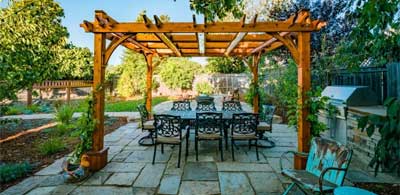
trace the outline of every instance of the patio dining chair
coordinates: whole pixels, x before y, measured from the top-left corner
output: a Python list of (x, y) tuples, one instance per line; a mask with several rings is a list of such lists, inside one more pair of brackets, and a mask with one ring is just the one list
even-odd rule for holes
[(154, 139), (155, 142), (154, 147), (153, 162), (152, 160), (153, 165), (155, 162), (157, 147), (158, 144), (161, 144), (161, 152), (164, 153), (164, 144), (179, 145), (178, 163), (177, 165), (178, 169), (180, 167), (182, 142), (186, 139), (186, 157), (188, 156), (188, 152), (189, 142), (188, 138), (189, 130), (189, 126), (184, 126), (180, 117), (179, 116), (165, 115), (154, 115), (155, 134)]
[(174, 101), (171, 109), (173, 111), (189, 111), (191, 110), (190, 101), (182, 100), (184, 101)]
[(222, 113), (209, 112), (205, 112), (203, 113), (197, 113), (196, 116), (195, 140), (196, 161), (198, 161), (198, 142), (202, 140), (218, 140), (219, 142), (219, 148), (221, 157), (221, 161), (223, 161), (223, 149), (222, 144), (223, 132)]
[(216, 109), (214, 101), (198, 101), (197, 104), (196, 111), (206, 111), (204, 112), (216, 111)]
[(258, 114), (248, 113), (241, 113), (239, 114), (233, 114), (233, 118), (231, 126), (231, 149), (233, 162), (235, 160), (234, 153), (234, 142), (237, 141), (248, 141), (250, 147), (250, 142), (255, 140), (255, 144), (257, 160), (259, 160), (258, 145), (258, 138), (256, 134), (258, 121)]
[(266, 147), (271, 148), (275, 146), (275, 143), (267, 138), (264, 134), (268, 131), (268, 132), (272, 132), (272, 126), (273, 118), (276, 108), (275, 106), (271, 105), (264, 105), (263, 104), (262, 109), (260, 116), (260, 121), (257, 127), (257, 133), (259, 137), (260, 140), (268, 141), (267, 142), (271, 145), (267, 146), (263, 146)]
[[(341, 144), (336, 141), (329, 139), (316, 137), (311, 140), (311, 147), (309, 153), (303, 153), (294, 151), (290, 151), (283, 153), (280, 159), (280, 165), (281, 173), (291, 179), (293, 183), (289, 185), (283, 194), (287, 194), (296, 186), (305, 194), (320, 194), (331, 193), (337, 187), (342, 186), (352, 157), (352, 150), (346, 146)], [(308, 157), (305, 170), (283, 169), (282, 166), (282, 161), (288, 154), (292, 154), (296, 156)]]
[[(155, 129), (154, 124), (154, 120), (150, 120), (150, 116), (144, 104), (141, 104), (137, 106), (140, 116), (140, 122), (142, 131), (148, 131), (149, 133), (148, 135), (143, 137), (139, 140), (139, 144), (149, 146), (147, 145), (152, 145), (154, 144), (153, 135)], [(150, 140), (150, 143), (146, 143), (146, 140)]]
[(241, 105), (240, 102), (241, 101), (224, 101), (223, 104), (222, 111), (241, 111), (243, 110)]

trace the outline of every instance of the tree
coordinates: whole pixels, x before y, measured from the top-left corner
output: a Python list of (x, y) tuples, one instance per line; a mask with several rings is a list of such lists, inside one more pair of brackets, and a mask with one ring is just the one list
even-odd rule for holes
[(58, 70), (59, 75), (57, 79), (65, 80), (68, 79), (73, 79), (92, 80), (93, 76), (93, 56), (89, 48), (85, 48), (77, 47), (71, 44), (66, 44), (66, 48), (60, 49), (58, 56), (58, 63), (60, 68)]
[(55, 59), (58, 54), (59, 50), (66, 42), (68, 34), (66, 28), (61, 25), (61, 19), (64, 15), (63, 10), (60, 5), (52, 0), (14, 0), (9, 7), (0, 9), (0, 79), (0, 100), (16, 98), (16, 92), (27, 87), (30, 88), (35, 82), (39, 82), (45, 79), (52, 78), (58, 68)]
[(204, 14), (205, 17), (209, 20), (213, 21), (217, 19), (221, 19), (225, 17), (230, 13), (231, 14), (236, 18), (240, 18), (243, 14), (242, 10), (244, 5), (242, 0), (190, 0), (190, 9), (196, 11), (197, 14)]
[(245, 71), (246, 70), (246, 66), (244, 64), (241, 59), (237, 58), (229, 57), (209, 57), (211, 58), (207, 58), (208, 63), (205, 68), (207, 72), (214, 73), (241, 73)]
[(190, 61), (186, 58), (169, 58), (165, 63), (161, 64), (160, 69), (160, 75), (162, 80), (169, 88), (174, 89), (191, 89), (192, 87), (193, 80), (196, 73), (200, 71), (201, 67), (201, 65), (195, 62), (191, 61)]

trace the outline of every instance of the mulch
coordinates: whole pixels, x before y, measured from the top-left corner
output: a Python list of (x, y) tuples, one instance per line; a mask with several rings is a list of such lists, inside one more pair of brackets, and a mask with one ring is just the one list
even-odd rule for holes
[[(51, 164), (56, 160), (61, 158), (73, 151), (76, 144), (80, 142), (78, 137), (70, 137), (66, 136), (63, 139), (66, 145), (66, 149), (57, 153), (50, 155), (43, 155), (39, 153), (37, 147), (38, 143), (42, 143), (52, 136), (45, 130), (42, 131), (26, 134), (13, 140), (5, 142), (0, 144), (0, 164), (5, 163), (15, 163), (28, 162), (32, 165), (33, 169), (31, 174), (17, 180), (9, 183), (1, 184), (0, 192), (13, 185), (32, 175), (36, 172)], [(106, 119), (112, 122), (105, 122), (105, 134), (111, 133), (119, 127), (124, 125), (128, 122), (126, 117), (121, 117), (115, 118)], [(16, 133), (21, 132), (19, 129), (13, 132)], [(37, 124), (42, 124), (38, 122)]]

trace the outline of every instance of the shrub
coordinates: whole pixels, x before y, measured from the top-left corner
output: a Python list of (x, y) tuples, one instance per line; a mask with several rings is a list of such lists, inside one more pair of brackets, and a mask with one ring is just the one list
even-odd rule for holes
[(16, 180), (17, 179), (26, 175), (31, 172), (32, 168), (30, 164), (28, 162), (24, 162), (22, 163), (14, 163), (4, 164), (0, 165), (0, 183), (5, 183)]
[(17, 115), (22, 114), (22, 110), (18, 109), (20, 108), (13, 107), (9, 107), (7, 111), (4, 113), (7, 115)]
[(38, 149), (41, 154), (44, 155), (50, 155), (61, 151), (65, 149), (65, 144), (64, 144), (62, 139), (60, 138), (51, 138), (46, 141), (38, 145)]
[(74, 111), (74, 107), (73, 107), (69, 105), (65, 104), (56, 108), (56, 121), (60, 123), (61, 124), (69, 125), (71, 122)]
[(200, 94), (204, 94), (209, 95), (213, 93), (213, 88), (210, 83), (206, 82), (200, 82), (198, 83), (197, 83), (195, 87), (197, 92)]

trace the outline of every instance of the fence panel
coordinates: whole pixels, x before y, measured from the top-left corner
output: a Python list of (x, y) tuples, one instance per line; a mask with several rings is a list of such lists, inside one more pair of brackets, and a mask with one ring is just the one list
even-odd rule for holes
[(400, 63), (392, 63), (387, 65), (387, 77), (388, 81), (387, 85), (388, 97), (395, 97), (400, 98)]

